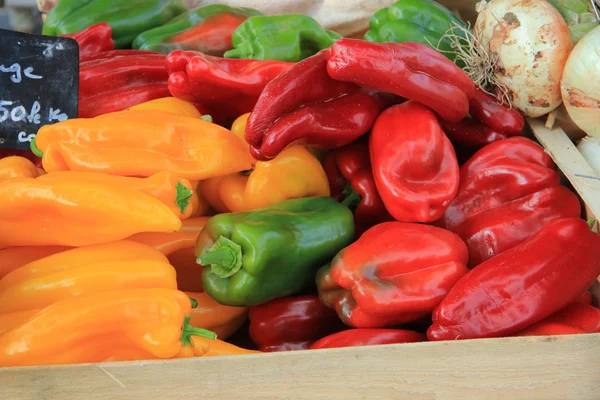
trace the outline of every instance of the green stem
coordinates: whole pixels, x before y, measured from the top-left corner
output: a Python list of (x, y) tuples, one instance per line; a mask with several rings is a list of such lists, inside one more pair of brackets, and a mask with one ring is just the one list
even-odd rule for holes
[(184, 317), (184, 322), (181, 335), (181, 341), (184, 346), (193, 346), (192, 336), (204, 337), (213, 340), (217, 338), (217, 336), (214, 332), (201, 328), (194, 327), (190, 325), (191, 316)]
[(596, 220), (594, 218), (590, 218), (592, 219), (587, 220), (587, 223), (591, 230), (592, 228), (593, 230), (594, 224), (595, 226)]
[(30, 148), (33, 153), (40, 158), (43, 157), (43, 153), (37, 146), (36, 142), (36, 138), (33, 138), (31, 142), (30, 143)]
[(189, 206), (190, 200), (193, 194), (193, 190), (189, 189), (179, 180), (176, 186), (176, 198), (175, 203), (178, 208), (183, 215)]
[(202, 120), (203, 120), (207, 122), (213, 123), (213, 119), (211, 115), (203, 115), (199, 118)]
[(193, 310), (195, 307), (196, 309), (198, 305), (198, 301), (196, 299), (192, 298), (190, 298), (191, 303)]
[(355, 191), (350, 184), (347, 184), (343, 192), (342, 192), (345, 197), (341, 204), (347, 207), (354, 212), (362, 200), (362, 196)]
[(227, 278), (238, 272), (242, 266), (242, 251), (241, 246), (223, 236), (220, 236), (213, 246), (206, 250), (201, 256), (197, 258), (197, 263), (205, 267), (208, 266), (210, 272), (215, 274), (221, 278)]

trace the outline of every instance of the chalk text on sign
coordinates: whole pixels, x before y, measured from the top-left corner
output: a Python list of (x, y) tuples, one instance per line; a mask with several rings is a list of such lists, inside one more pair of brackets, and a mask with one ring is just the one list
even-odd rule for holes
[[(39, 102), (35, 100), (29, 112), (24, 106), (12, 101), (0, 100), (0, 123), (10, 120), (14, 122), (20, 122), (25, 120), (36, 125), (40, 125), (42, 116), (44, 113), (49, 122), (58, 121), (63, 121), (69, 118), (66, 113), (62, 113), (60, 109), (55, 109), (52, 107), (46, 112), (41, 110), (41, 106)], [(35, 133), (29, 134), (23, 131), (18, 133), (17, 139), (20, 143), (29, 142), (37, 135)]]
[(44, 78), (40, 75), (33, 74), (33, 67), (28, 67), (23, 70), (19, 63), (13, 63), (10, 67), (6, 67), (2, 64), (0, 67), (0, 72), (7, 73), (13, 73), (10, 77), (11, 81), (15, 83), (19, 83), (22, 81), (22, 77), (24, 76), (30, 79), (40, 79)]

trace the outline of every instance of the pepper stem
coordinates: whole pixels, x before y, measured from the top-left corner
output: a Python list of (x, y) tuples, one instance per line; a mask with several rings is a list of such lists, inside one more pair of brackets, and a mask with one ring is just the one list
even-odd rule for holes
[(179, 180), (176, 186), (176, 198), (175, 203), (178, 208), (183, 215), (189, 206), (190, 200), (193, 194), (193, 190), (189, 189)]
[(30, 143), (30, 148), (33, 153), (40, 158), (43, 157), (43, 153), (37, 146), (36, 142), (36, 138), (33, 138)]
[(587, 223), (591, 230), (592, 228), (593, 230), (594, 225), (596, 224), (596, 220), (593, 218), (587, 220)]
[(209, 266), (210, 272), (215, 274), (221, 278), (227, 278), (238, 272), (242, 266), (242, 251), (241, 246), (223, 236), (220, 236), (213, 246), (206, 250), (204, 254), (197, 258), (197, 263), (203, 266)]
[(349, 208), (350, 210), (355, 211), (358, 206), (362, 200), (362, 196), (355, 191), (349, 183), (348, 183), (342, 193), (344, 199), (341, 204)]
[(181, 341), (184, 346), (193, 346), (192, 336), (204, 337), (213, 340), (217, 338), (216, 333), (206, 329), (194, 327), (190, 325), (191, 316), (185, 316), (184, 319), (184, 323), (182, 329), (181, 337)]
[(208, 115), (202, 115), (200, 118), (200, 119), (210, 123), (213, 123), (213, 119), (212, 116), (207, 114)]

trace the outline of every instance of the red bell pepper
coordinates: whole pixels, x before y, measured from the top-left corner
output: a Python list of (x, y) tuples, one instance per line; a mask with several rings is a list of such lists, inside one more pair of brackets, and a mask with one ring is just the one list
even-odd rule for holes
[(299, 143), (325, 149), (333, 149), (350, 143), (369, 131), (378, 115), (389, 103), (392, 99), (379, 93), (364, 91), (354, 84), (335, 81), (327, 75), (325, 53), (322, 51), (301, 61), (269, 83), (261, 94), (248, 120), (245, 135), (245, 139), (250, 146), (251, 154), (258, 160), (267, 160), (275, 157), (288, 146)]
[(281, 298), (250, 308), (248, 313), (250, 322), (249, 331), (251, 339), (259, 346), (260, 351), (265, 352), (297, 350), (306, 349), (315, 341), (323, 337), (346, 328), (334, 311), (322, 304), (317, 296), (306, 295), (302, 296)]
[(600, 235), (591, 231), (586, 221), (578, 218), (560, 218), (550, 222), (528, 240), (486, 261), (471, 271), (456, 284), (432, 314), (433, 323), (427, 333), (429, 340), (449, 340), (506, 336), (513, 334), (546, 318), (575, 301), (596, 279), (600, 273)]
[(89, 118), (112, 112), (120, 111), (141, 103), (156, 99), (170, 96), (167, 84), (168, 75), (165, 66), (165, 55), (146, 51), (122, 50), (116, 50), (94, 54), (81, 61), (80, 68), (79, 104), (79, 118)]
[(422, 342), (427, 340), (426, 336), (420, 333), (408, 330), (398, 329), (351, 329), (330, 335), (319, 340), (312, 345), (309, 349), (339, 348), (388, 344)]
[(392, 43), (380, 43), (344, 38), (335, 42), (326, 52), (328, 74), (335, 80), (354, 83), (366, 89), (391, 93), (407, 99), (417, 101), (432, 109), (447, 121), (454, 122), (459, 121), (467, 115), (469, 110), (469, 97), (475, 89), (475, 85), (466, 73), (446, 57), (429, 46), (414, 42)]
[(547, 318), (513, 335), (514, 336), (529, 336), (552, 335), (581, 333), (600, 333), (600, 309), (575, 301), (575, 302)]
[(170, 92), (173, 96), (204, 105), (214, 112), (223, 113), (229, 118), (234, 119), (252, 110), (265, 86), (276, 77), (291, 67), (294, 63), (266, 60), (228, 59), (205, 55), (199, 52), (175, 50), (166, 57), (166, 65), (169, 75), (168, 84)]
[(459, 237), (448, 231), (430, 225), (398, 222), (387, 222), (375, 226), (364, 233), (356, 242), (339, 252), (330, 264), (320, 269), (317, 274), (317, 285), (321, 301), (329, 307), (335, 308), (342, 321), (350, 326), (361, 328), (377, 328), (415, 321), (431, 313), (451, 289), (468, 271), (466, 267), (468, 256), (466, 247)]
[(84, 30), (69, 34), (62, 35), (60, 36), (72, 38), (77, 41), (79, 45), (79, 57), (82, 59), (93, 54), (96, 54), (107, 51), (114, 50), (114, 42), (112, 39), (112, 29), (110, 25), (105, 23), (101, 23), (92, 25)]
[(385, 110), (378, 118), (372, 130), (370, 141), (370, 152), (374, 178), (379, 193), (387, 209), (393, 217), (400, 221), (409, 222), (432, 222), (439, 218), (455, 196), (459, 186), (459, 167), (453, 147), (441, 128), (434, 113), (426, 107), (414, 101), (409, 101)]
[(523, 137), (514, 137), (488, 145), (481, 149), (468, 161), (460, 167), (460, 183), (457, 194), (438, 222), (439, 226), (452, 231), (461, 237), (467, 245), (470, 255), (469, 266), (473, 268), (484, 261), (513, 247), (532, 236), (551, 220), (562, 217), (580, 217), (581, 207), (576, 195), (559, 184), (560, 177), (552, 160), (537, 143)]
[(482, 147), (488, 144), (514, 136), (520, 135), (523, 129), (525, 121), (521, 114), (515, 109), (509, 108), (499, 103), (495, 97), (477, 88), (469, 97), (469, 110), (470, 116), (456, 122), (448, 122), (441, 118), (438, 119), (443, 130), (454, 144), (472, 147)]
[(329, 181), (331, 196), (354, 211), (355, 229), (355, 234), (357, 238), (369, 228), (379, 223), (394, 220), (386, 209), (376, 187), (370, 162), (368, 138), (364, 136), (360, 139), (350, 144), (334, 150), (329, 153), (325, 161), (325, 170)]
[(587, 290), (575, 301), (582, 304), (591, 305), (592, 305), (593, 301), (593, 297), (591, 293)]

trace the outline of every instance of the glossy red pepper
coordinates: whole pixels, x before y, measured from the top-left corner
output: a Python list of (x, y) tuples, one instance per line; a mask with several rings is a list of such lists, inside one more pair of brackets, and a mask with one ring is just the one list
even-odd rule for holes
[(345, 331), (339, 332), (323, 338), (313, 344), (309, 349), (317, 349), (334, 348), (351, 347), (390, 344), (405, 343), (422, 342), (427, 340), (424, 334), (408, 330), (398, 329), (351, 329)]
[(459, 281), (432, 314), (433, 323), (427, 333), (429, 340), (448, 340), (507, 336), (520, 331), (548, 317), (576, 300), (600, 275), (600, 235), (591, 231), (586, 221), (578, 218), (560, 218), (550, 222), (528, 240), (486, 261), (471, 271)]
[(165, 55), (146, 51), (122, 50), (116, 50), (96, 54), (86, 58), (80, 63), (79, 112), (79, 118), (89, 118), (112, 112), (121, 111), (135, 105), (159, 98), (170, 96), (167, 84), (168, 75), (165, 65)]
[(378, 118), (372, 130), (370, 138), (370, 153), (375, 182), (379, 193), (389, 213), (399, 221), (410, 222), (432, 222), (439, 218), (456, 195), (459, 185), (459, 167), (453, 147), (441, 128), (434, 113), (426, 107), (414, 101), (409, 101), (387, 109)]
[(337, 332), (346, 328), (337, 315), (335, 311), (322, 304), (317, 296), (309, 295), (290, 297), (277, 299), (257, 306), (251, 307), (248, 314), (250, 322), (249, 331), (251, 339), (259, 346), (259, 350), (263, 352), (298, 350), (306, 349), (317, 340), (332, 333)]
[(562, 334), (583, 333), (600, 333), (600, 309), (592, 306), (575, 301), (575, 302), (547, 318), (513, 335), (515, 336), (552, 335)]
[(560, 184), (560, 177), (550, 156), (544, 152), (543, 148), (531, 140), (523, 137), (514, 137), (488, 145), (481, 149), (468, 161), (460, 167), (460, 184), (457, 195), (439, 220), (438, 225), (452, 231), (461, 237), (467, 245), (470, 255), (469, 266), (473, 268), (484, 261), (513, 247), (532, 236), (551, 220), (562, 217), (579, 217), (581, 211), (580, 204), (576, 195)]
[(354, 211), (355, 229), (355, 236), (358, 237), (369, 228), (379, 223), (394, 220), (386, 209), (377, 190), (372, 171), (369, 153), (368, 136), (363, 136), (359, 140), (330, 152), (325, 160), (325, 169), (330, 185), (331, 195)]
[(335, 308), (343, 322), (350, 326), (362, 328), (377, 328), (415, 321), (431, 313), (451, 289), (468, 271), (466, 267), (468, 256), (466, 247), (459, 237), (448, 231), (430, 225), (398, 222), (387, 222), (375, 226), (367, 231), (355, 242), (338, 253), (331, 264), (320, 269), (317, 274), (317, 285), (321, 301), (331, 308)]
[(391, 98), (375, 92), (364, 91), (354, 84), (335, 81), (327, 75), (325, 53), (321, 52), (298, 63), (267, 85), (261, 94), (248, 120), (245, 134), (245, 138), (250, 147), (251, 154), (258, 160), (266, 160), (274, 158), (287, 147), (299, 143), (320, 148), (331, 149), (343, 146), (352, 142), (367, 132), (372, 126), (377, 116), (390, 102)]
[(110, 25), (106, 23), (99, 23), (88, 27), (87, 29), (77, 32), (69, 34), (61, 35), (62, 36), (71, 38), (77, 41), (79, 45), (79, 54), (80, 60), (91, 55), (107, 51), (114, 50), (114, 42), (112, 39), (112, 29)]
[(446, 120), (452, 122), (459, 121), (467, 115), (469, 110), (469, 97), (475, 89), (475, 85), (465, 72), (446, 57), (429, 46), (414, 42), (392, 43), (377, 43), (354, 39), (344, 38), (335, 42), (326, 52), (328, 74), (335, 80), (354, 83), (366, 89), (391, 93), (407, 99), (417, 101), (429, 107)]
[(252, 110), (259, 96), (267, 84), (283, 72), (289, 69), (294, 64), (289, 62), (240, 59), (228, 59), (205, 55), (199, 52), (175, 50), (168, 55), (165, 62), (169, 75), (168, 84), (170, 93), (175, 97), (201, 104), (218, 113), (223, 113), (229, 118), (234, 119)]
[(455, 144), (479, 148), (491, 143), (509, 138), (506, 134), (497, 131), (487, 126), (476, 120), (467, 117), (457, 122), (448, 122), (440, 118), (439, 121), (441, 127), (450, 140)]

